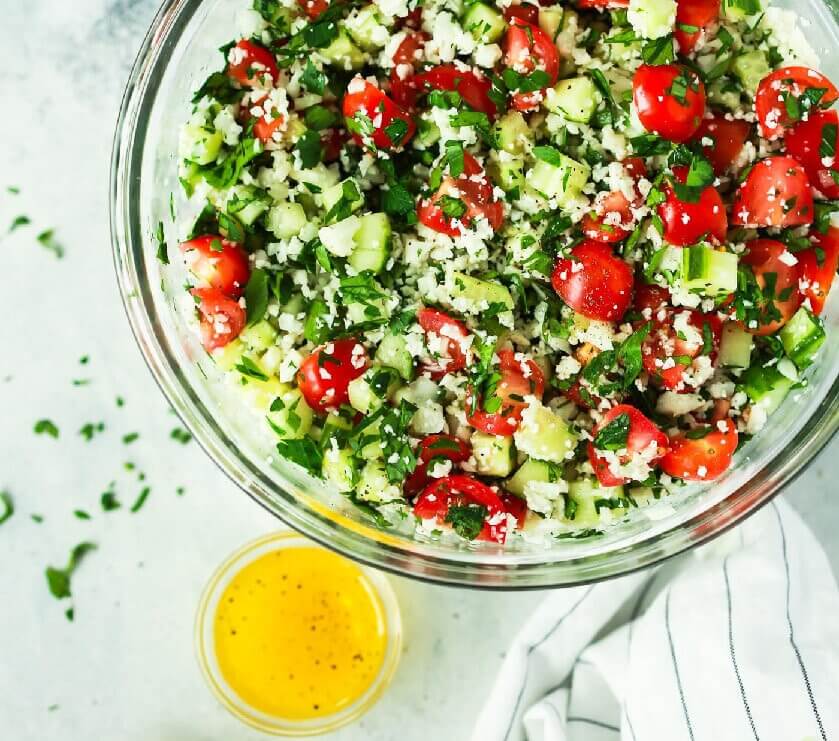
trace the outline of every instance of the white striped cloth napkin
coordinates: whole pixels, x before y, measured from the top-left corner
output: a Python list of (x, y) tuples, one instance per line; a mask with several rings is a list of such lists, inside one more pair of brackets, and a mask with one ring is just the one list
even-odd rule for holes
[(512, 643), (473, 733), (473, 741), (725, 741), (839, 741), (839, 593), (826, 555), (795, 511), (778, 499), (725, 536), (659, 568), (591, 586), (556, 591), (546, 598)]

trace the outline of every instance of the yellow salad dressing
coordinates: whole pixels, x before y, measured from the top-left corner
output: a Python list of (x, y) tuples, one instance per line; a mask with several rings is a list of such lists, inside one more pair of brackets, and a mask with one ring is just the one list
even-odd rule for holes
[(223, 677), (244, 702), (267, 715), (293, 720), (304, 720), (330, 715), (353, 703), (370, 687), (382, 666), (387, 640), (384, 614), (379, 598), (358, 566), (326, 550), (310, 547), (280, 549), (266, 553), (240, 570), (227, 586), (219, 602), (214, 620), (214, 640), (216, 657)]

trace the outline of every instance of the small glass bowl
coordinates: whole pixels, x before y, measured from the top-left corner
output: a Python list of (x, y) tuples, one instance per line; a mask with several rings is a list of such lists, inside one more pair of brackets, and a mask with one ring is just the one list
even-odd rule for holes
[(293, 532), (280, 532), (265, 536), (246, 544), (231, 555), (218, 567), (206, 586), (199, 603), (195, 626), (196, 651), (199, 664), (206, 681), (221, 704), (242, 722), (262, 732), (278, 736), (297, 737), (318, 735), (333, 731), (355, 720), (371, 708), (381, 696), (392, 679), (401, 655), (402, 627), (399, 608), (394, 592), (386, 577), (379, 572), (357, 565), (367, 581), (386, 630), (386, 645), (381, 667), (375, 679), (361, 697), (335, 714), (303, 721), (286, 719), (263, 713), (244, 702), (227, 682), (220, 669), (215, 652), (214, 623), (218, 603), (233, 577), (245, 567), (267, 553), (281, 549), (306, 548), (321, 548), (317, 544)]

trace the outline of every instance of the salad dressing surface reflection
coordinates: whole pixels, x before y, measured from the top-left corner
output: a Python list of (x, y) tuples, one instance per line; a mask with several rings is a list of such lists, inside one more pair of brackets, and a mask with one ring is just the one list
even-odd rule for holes
[(214, 621), (215, 652), (222, 675), (237, 695), (254, 709), (273, 716), (297, 721), (335, 714), (358, 699), (372, 685), (382, 666), (387, 640), (383, 609), (378, 597), (362, 571), (352, 563), (320, 548), (302, 547), (269, 551), (234, 575), (220, 599)]

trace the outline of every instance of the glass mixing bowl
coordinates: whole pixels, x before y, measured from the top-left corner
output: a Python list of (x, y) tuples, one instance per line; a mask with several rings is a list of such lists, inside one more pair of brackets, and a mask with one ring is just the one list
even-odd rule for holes
[[(826, 312), (829, 339), (809, 377), (809, 387), (791, 394), (761, 434), (741, 450), (730, 473), (710, 487), (691, 487), (653, 507), (634, 511), (630, 520), (594, 539), (557, 541), (551, 548), (420, 540), (404, 525), (381, 530), (343, 498), (272, 452), (270, 441), (237, 413), (235, 399), (214, 378), (215, 370), (177, 306), (185, 275), (181, 265), (162, 266), (156, 258), (155, 228), (162, 221), (169, 245), (178, 242), (169, 214), (171, 192), (178, 210), (186, 208), (177, 179), (178, 129), (189, 113), (192, 91), (222, 62), (218, 49), (233, 36), (232, 23), (236, 11), (247, 6), (247, 0), (165, 0), (143, 43), (128, 82), (115, 135), (111, 179), (111, 229), (117, 276), (131, 327), (149, 366), (167, 398), (208, 454), (232, 480), (267, 510), (303, 534), (350, 557), (399, 574), (460, 586), (496, 588), (528, 588), (567, 586), (615, 576), (650, 565), (708, 540), (764, 505), (812, 459), (839, 427), (839, 302), (835, 290)], [(810, 0), (784, 0), (777, 5), (795, 8), (805, 19), (807, 38), (822, 58), (821, 71), (839, 80), (839, 15), (836, 4)]]

